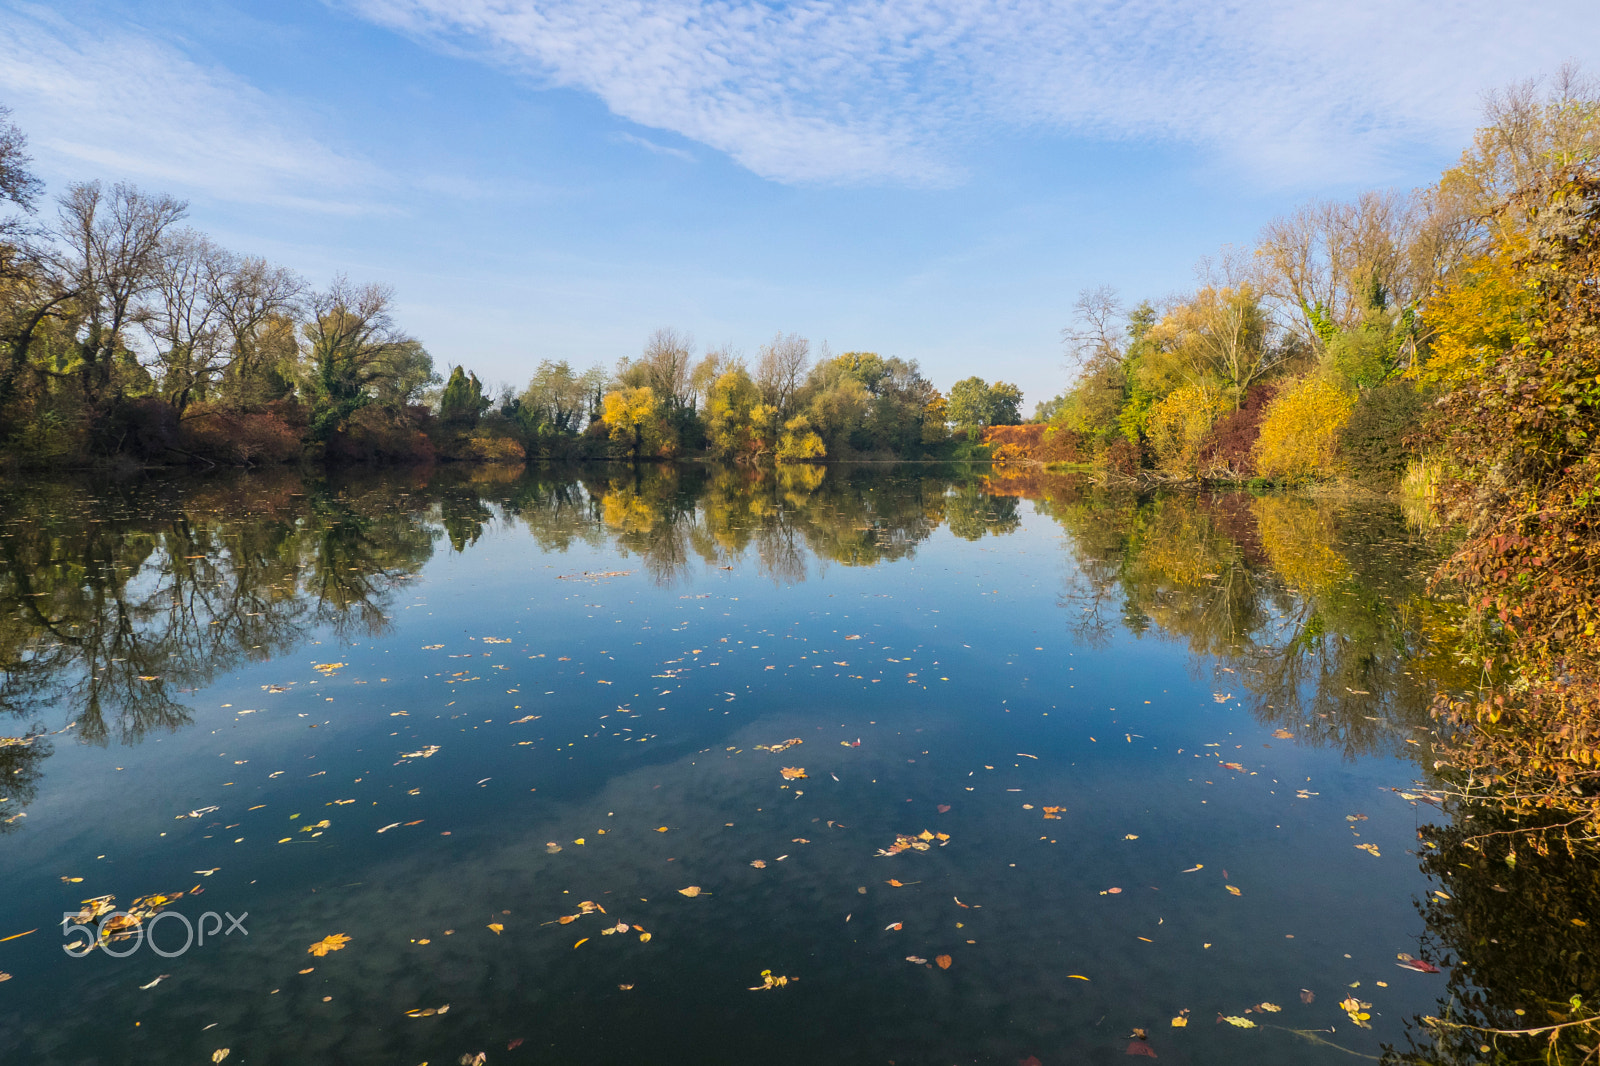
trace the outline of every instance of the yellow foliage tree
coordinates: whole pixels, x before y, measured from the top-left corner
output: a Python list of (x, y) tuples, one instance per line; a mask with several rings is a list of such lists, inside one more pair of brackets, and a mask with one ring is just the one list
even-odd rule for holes
[(1267, 408), (1254, 449), (1257, 472), (1263, 476), (1298, 481), (1329, 477), (1338, 473), (1338, 451), (1339, 431), (1349, 419), (1354, 406), (1353, 397), (1321, 377), (1309, 376), (1283, 390)]
[(1535, 280), (1517, 266), (1527, 242), (1520, 234), (1510, 233), (1501, 236), (1494, 251), (1470, 261), (1430, 298), (1423, 319), (1432, 336), (1426, 361), (1413, 366), (1408, 376), (1430, 385), (1454, 388), (1480, 371), (1501, 353), (1526, 340), (1532, 329), (1537, 296)]
[(784, 423), (783, 432), (778, 443), (777, 456), (778, 461), (788, 463), (818, 461), (825, 457), (826, 449), (821, 437), (811, 428), (809, 421), (804, 415), (798, 415)]
[(603, 400), (604, 417), (611, 439), (627, 447), (633, 459), (637, 460), (643, 455), (666, 455), (676, 451), (676, 441), (662, 405), (650, 385), (620, 389), (607, 394)]
[(1147, 431), (1161, 469), (1167, 473), (1179, 476), (1193, 476), (1199, 473), (1200, 446), (1224, 408), (1225, 401), (1221, 392), (1204, 384), (1183, 385), (1170, 393), (1151, 408), (1148, 418)]
[(709, 448), (714, 455), (726, 459), (757, 451), (759, 439), (752, 422), (752, 410), (761, 404), (759, 390), (747, 372), (740, 366), (719, 375), (708, 391), (704, 410)]

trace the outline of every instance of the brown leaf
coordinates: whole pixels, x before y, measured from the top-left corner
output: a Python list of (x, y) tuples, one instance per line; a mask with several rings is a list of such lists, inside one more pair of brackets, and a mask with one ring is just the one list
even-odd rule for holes
[(939, 968), (947, 970), (951, 967), (953, 960), (951, 956), (947, 954), (936, 956), (935, 961)]
[(1315, 997), (1314, 993), (1307, 989), (1300, 989), (1300, 998), (1303, 1004), (1310, 1004), (1314, 1001)]
[(1154, 1058), (1158, 1057), (1155, 1052), (1148, 1044), (1138, 1040), (1132, 1040), (1127, 1046), (1125, 1054), (1132, 1056), (1144, 1056)]

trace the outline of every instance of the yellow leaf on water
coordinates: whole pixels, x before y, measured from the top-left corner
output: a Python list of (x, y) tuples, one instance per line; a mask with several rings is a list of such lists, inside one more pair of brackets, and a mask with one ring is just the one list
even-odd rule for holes
[(780, 769), (780, 773), (783, 778), (788, 780), (803, 779), (808, 777), (803, 767), (784, 767)]
[(586, 937), (580, 940), (574, 944), (574, 949), (579, 947), (590, 939)]
[(1171, 1021), (1171, 1026), (1181, 1028), (1187, 1026), (1187, 1017), (1181, 1016), (1175, 1016)]
[(332, 934), (313, 944), (308, 948), (308, 952), (318, 957), (322, 957), (334, 951), (342, 950), (351, 940), (350, 936), (343, 934)]
[(641, 931), (639, 935), (639, 941), (642, 943), (648, 943), (652, 938), (652, 934), (647, 931)]
[(569, 924), (576, 921), (581, 915), (574, 914), (572, 915), (561, 916), (558, 920), (561, 925)]
[(669, 827), (665, 826), (661, 826), (663, 827), (658, 827), (655, 831), (659, 833), (664, 833), (669, 831)]
[(1247, 1029), (1257, 1027), (1255, 1022), (1239, 1016), (1225, 1016), (1222, 1020), (1234, 1026)]
[(699, 886), (691, 886), (678, 890), (680, 894), (688, 897), (693, 898), (701, 894), (702, 890)]
[(1241, 896), (1242, 894), (1241, 890), (1235, 886), (1231, 885), (1226, 885), (1226, 890), (1231, 894), (1235, 896)]
[(1082, 975), (1070, 974), (1067, 978), (1081, 980), (1087, 982), (1091, 980), (1087, 977)]
[(216, 1049), (211, 1058), (214, 1063), (220, 1063), (230, 1056), (231, 1050), (227, 1048)]
[(1255, 1010), (1263, 1012), (1270, 1012), (1275, 1013), (1283, 1010), (1280, 1006), (1267, 1002), (1263, 1002), (1256, 1005)]
[(497, 935), (502, 934), (504, 927), (502, 923), (491, 923), (486, 927)]

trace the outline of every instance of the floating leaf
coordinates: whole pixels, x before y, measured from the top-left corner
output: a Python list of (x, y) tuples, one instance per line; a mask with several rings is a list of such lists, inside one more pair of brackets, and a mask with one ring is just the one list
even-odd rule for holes
[(1172, 1027), (1182, 1028), (1187, 1026), (1187, 1017), (1180, 1015), (1172, 1018), (1171, 1023)]
[(1441, 972), (1439, 967), (1424, 960), (1416, 959), (1405, 959), (1396, 964), (1400, 967), (1423, 973), (1437, 973)]
[(947, 804), (938, 804), (936, 807), (937, 812), (941, 814), (949, 812), (951, 809), (951, 805)]
[(808, 777), (803, 767), (784, 767), (779, 770), (781, 775), (785, 780), (803, 779)]
[(501, 935), (503, 933), (504, 927), (502, 923), (490, 923), (486, 927), (497, 935)]
[(1303, 1004), (1311, 1004), (1315, 1000), (1315, 995), (1310, 989), (1300, 989), (1300, 998)]
[(1226, 890), (1232, 895), (1237, 896), (1243, 895), (1240, 889), (1230, 884), (1225, 886)]
[(1257, 1027), (1255, 1022), (1246, 1018), (1239, 1016), (1225, 1016), (1220, 1019), (1236, 1027), (1247, 1029)]
[(1146, 1043), (1141, 1040), (1132, 1040), (1127, 1046), (1125, 1054), (1132, 1056), (1144, 1056), (1153, 1058), (1157, 1057), (1155, 1051)]
[(939, 968), (947, 970), (951, 967), (953, 960), (951, 956), (947, 954), (936, 956), (935, 961)]
[(220, 1063), (227, 1059), (231, 1053), (231, 1049), (225, 1048), (220, 1048), (213, 1052), (211, 1058), (214, 1063)]
[(1354, 845), (1357, 849), (1366, 851), (1375, 857), (1381, 857), (1377, 844), (1371, 843), (1363, 843)]
[(1263, 1002), (1256, 1005), (1253, 1009), (1259, 1012), (1267, 1012), (1274, 1013), (1279, 1012), (1283, 1009), (1279, 1006), (1268, 1002)]
[(702, 893), (702, 888), (699, 886), (691, 886), (678, 890), (681, 895), (691, 898), (696, 897)]
[(352, 940), (350, 936), (343, 934), (332, 934), (308, 947), (308, 952), (318, 957), (322, 957), (332, 952), (341, 950)]

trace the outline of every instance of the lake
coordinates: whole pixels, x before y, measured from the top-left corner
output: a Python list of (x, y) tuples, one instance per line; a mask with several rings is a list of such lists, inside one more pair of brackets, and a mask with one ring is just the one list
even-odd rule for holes
[(1492, 870), (1447, 883), (1449, 818), (1418, 791), (1431, 773), (1431, 693), (1472, 682), (1446, 647), (1453, 608), (1424, 587), (1440, 548), (1390, 503), (1239, 494), (1122, 496), (1067, 477), (990, 477), (935, 467), (597, 467), (40, 483), (0, 488), (0, 884), (0, 1061), (25, 1063), (290, 1063), (719, 1063), (1070, 1064), (1152, 1057), (1174, 1063), (1337, 1063), (1431, 1040), (1417, 1018), (1466, 993), (1448, 902), (1502, 890)]

